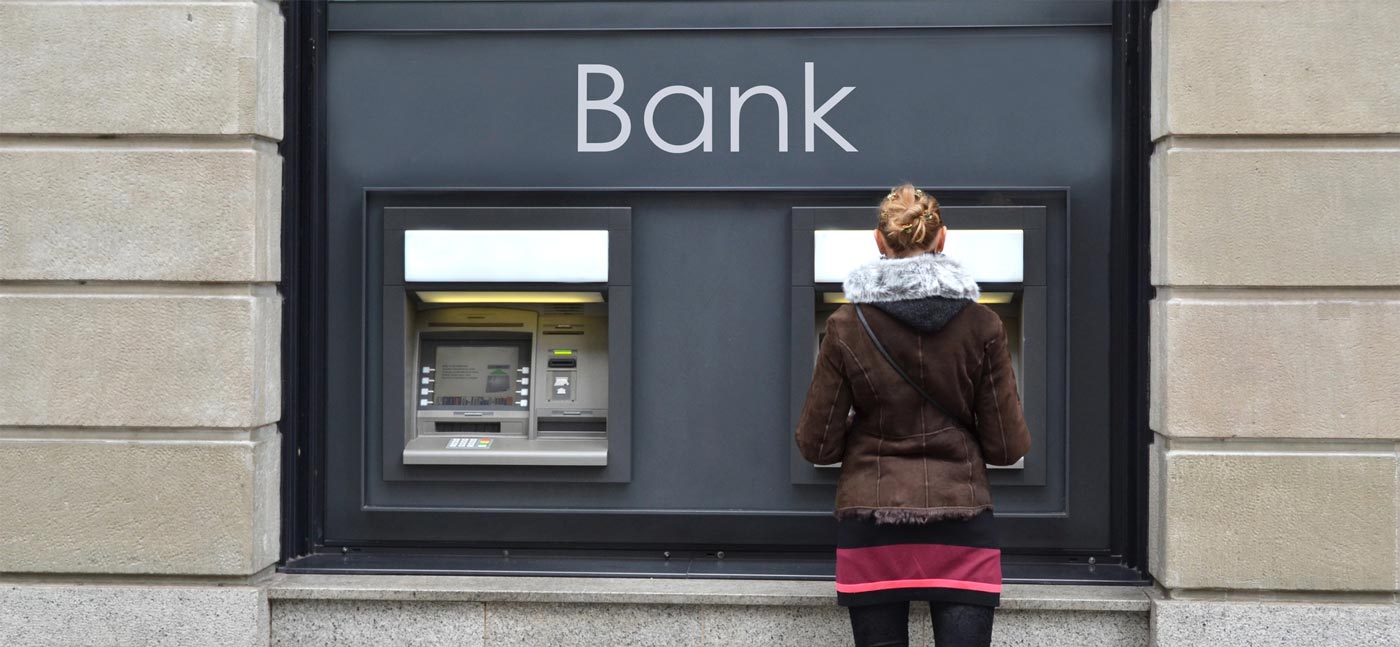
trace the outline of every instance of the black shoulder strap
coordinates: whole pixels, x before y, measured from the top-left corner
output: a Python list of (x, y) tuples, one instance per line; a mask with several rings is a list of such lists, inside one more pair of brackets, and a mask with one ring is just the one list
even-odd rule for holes
[(855, 311), (862, 326), (878, 351), (901, 378), (918, 392), (922, 397), (939, 411), (968, 430), (973, 431), (974, 427), (969, 425), (960, 418), (952, 413), (928, 393), (909, 376), (895, 361), (872, 330), (859, 304), (854, 304)]

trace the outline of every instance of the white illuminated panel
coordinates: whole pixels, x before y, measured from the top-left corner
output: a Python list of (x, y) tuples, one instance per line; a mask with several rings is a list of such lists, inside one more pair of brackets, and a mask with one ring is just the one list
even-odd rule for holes
[(961, 230), (949, 229), (944, 252), (963, 265), (979, 283), (1019, 283), (1023, 281), (1024, 263), (1023, 230)]
[(842, 283), (853, 269), (880, 257), (871, 229), (864, 230), (815, 230), (814, 255), (814, 281), (818, 283)]
[(482, 292), (458, 291), (417, 291), (416, 294), (422, 302), (434, 304), (569, 304), (604, 303), (602, 292), (561, 292), (539, 291), (507, 292), (488, 291)]
[(608, 281), (608, 232), (604, 230), (409, 230), (404, 233), (404, 277), (407, 282), (531, 282), (576, 283), (600, 283)]
[[(1023, 230), (961, 230), (949, 229), (944, 253), (961, 263), (979, 283), (1020, 283), (1023, 279)], [(855, 267), (880, 258), (872, 230), (815, 230), (814, 259), (814, 280), (818, 283), (842, 283)]]

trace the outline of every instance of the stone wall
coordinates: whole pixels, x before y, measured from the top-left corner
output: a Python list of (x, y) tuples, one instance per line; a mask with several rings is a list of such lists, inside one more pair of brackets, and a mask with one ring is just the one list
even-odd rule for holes
[(0, 645), (96, 644), (261, 645), (269, 640), (266, 595), (250, 581), (276, 562), (279, 546), (280, 295), (281, 160), (275, 145), (282, 138), (283, 21), (277, 4), (268, 0), (0, 2), (0, 359), (0, 623)]
[[(799, 581), (494, 577), (278, 575), (269, 585), (272, 647), (364, 647), (392, 644), (401, 636), (411, 636), (420, 647), (577, 647), (639, 645), (662, 647), (731, 647), (757, 645), (768, 647), (845, 647), (851, 644), (850, 620), (845, 610), (835, 605), (835, 592), (829, 582)], [(994, 623), (993, 647), (1147, 647), (1149, 598), (1138, 587), (1042, 585), (1008, 585)], [(929, 647), (933, 644), (928, 605), (911, 604), (909, 645)]]
[(1397, 638), (1397, 485), (1400, 384), (1400, 38), (1400, 3), (1369, 0), (1273, 1), (1166, 0), (1153, 19), (1152, 278), (1158, 293), (1152, 305), (1151, 373), (1152, 489), (1150, 571), (1168, 591), (1154, 606), (1154, 641), (1164, 646), (1280, 643), (1339, 645), (1394, 644)]
[[(411, 635), (420, 647), (595, 647), (625, 645), (677, 647), (732, 647), (759, 645), (766, 647), (850, 647), (852, 639), (848, 613), (831, 602), (818, 606), (627, 605), (574, 603), (559, 604), (521, 603), (343, 601), (272, 601), (272, 647), (372, 647), (395, 644), (396, 636)], [(994, 618), (992, 647), (1147, 647), (1147, 614), (1114, 611), (1024, 610), (1002, 609)], [(915, 604), (910, 613), (909, 645), (920, 647), (934, 647), (928, 605)]]

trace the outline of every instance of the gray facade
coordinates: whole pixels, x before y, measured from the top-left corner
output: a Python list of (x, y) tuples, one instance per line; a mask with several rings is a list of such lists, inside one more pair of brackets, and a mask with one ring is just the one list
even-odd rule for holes
[[(283, 44), (300, 3), (241, 0), (210, 2), (0, 2), (0, 367), (0, 645), (474, 644), (848, 644), (845, 621), (824, 581), (290, 574), (277, 569), (287, 551), (283, 495), (365, 480), (354, 450), (364, 423), (329, 411), (325, 475), (283, 470), (286, 399), (304, 397), (282, 352), (305, 342), (281, 326), (303, 316), (287, 277), (306, 260), (284, 255), (283, 233), (284, 203), (320, 190), (294, 181), (305, 163), (282, 83), (301, 58)], [(576, 204), (588, 188), (633, 210), (631, 473), (625, 479), (653, 492), (633, 495), (621, 482), (584, 490), (615, 509), (721, 511), (734, 501), (688, 488), (700, 474), (641, 459), (671, 441), (743, 419), (767, 436), (722, 481), (768, 465), (756, 514), (718, 524), (661, 523), (647, 549), (697, 532), (696, 552), (734, 541), (743, 522), (769, 547), (820, 524), (826, 486), (796, 483), (787, 440), (793, 354), (792, 208), (863, 205), (864, 193), (903, 179), (940, 186), (972, 207), (991, 189), (1058, 192), (1067, 227), (1059, 245), (1071, 294), (1046, 299), (1066, 309), (1065, 397), (1047, 399), (1047, 416), (1064, 420), (1065, 453), (1045, 456), (1044, 484), (1003, 487), (1008, 519), (1033, 518), (1062, 497), (1073, 511), (1062, 525), (1026, 525), (1027, 549), (1112, 546), (1110, 481), (1074, 461), (1114, 470), (1112, 412), (1100, 403), (1113, 387), (1110, 297), (1114, 239), (1101, 233), (1114, 220), (1112, 97), (1112, 8), (1105, 3), (1004, 2), (976, 11), (968, 3), (876, 4), (831, 33), (812, 8), (760, 3), (746, 18), (772, 29), (667, 32), (683, 23), (726, 27), (742, 3), (659, 3), (612, 15), (625, 34), (534, 32), (586, 19), (586, 3), (519, 9), (508, 3), (349, 3), (331, 5), (326, 68), (327, 341), (359, 334), (362, 229), (335, 229), (334, 217), (359, 217), (368, 189), (434, 189), (464, 207), (505, 196)], [(1144, 586), (1008, 585), (995, 639), (1001, 645), (1391, 644), (1400, 641), (1396, 397), (1400, 368), (1400, 241), (1393, 226), (1400, 201), (1400, 5), (1372, 0), (1248, 2), (1164, 0), (1151, 16), (1150, 207), (1143, 214), (1153, 297), (1145, 339), (1152, 442), (1137, 482), (1147, 488)], [(399, 536), (498, 547), (568, 527), (564, 518), (501, 527), (520, 536), (493, 542), (427, 516), (376, 517), (350, 497), (310, 543), (331, 549)], [(610, 110), (595, 110), (581, 138), (576, 117), (578, 64), (610, 64), (627, 79), (628, 142), (608, 152)], [(713, 131), (686, 153), (700, 111), (688, 96), (667, 96), (648, 135), (645, 103), (663, 86), (713, 87)], [(669, 365), (688, 365), (727, 407), (684, 408), (660, 374)], [(788, 100), (785, 153), (771, 94), (749, 98), (732, 152), (728, 89), (771, 85)], [(361, 374), (363, 345), (327, 346), (329, 384)], [(511, 504), (578, 509), (578, 500), (536, 483)], [(923, 79), (966, 77), (962, 56), (977, 60), (986, 76), (951, 98)], [(734, 354), (700, 359), (665, 331), (683, 331)], [(928, 114), (912, 146), (887, 125), (909, 123), (907, 103)], [(750, 313), (753, 334), (729, 340), (714, 325)], [(614, 546), (616, 531), (585, 521), (576, 528), (597, 546)], [(419, 487), (429, 504), (462, 488), (449, 480)], [(823, 115), (835, 138), (810, 115), (849, 85), (856, 88)], [(452, 71), (471, 81), (452, 87), (422, 81)], [(814, 105), (806, 106), (805, 63), (813, 62)], [(594, 102), (607, 96), (606, 74), (591, 78)], [(1100, 500), (1104, 521), (1073, 515)], [(607, 57), (609, 47), (635, 51), (637, 62)]]

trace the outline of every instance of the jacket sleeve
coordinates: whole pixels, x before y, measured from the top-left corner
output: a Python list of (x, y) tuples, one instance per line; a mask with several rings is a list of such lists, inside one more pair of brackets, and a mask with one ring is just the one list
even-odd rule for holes
[(983, 369), (975, 391), (975, 416), (976, 430), (985, 461), (997, 466), (1013, 465), (1030, 450), (1030, 436), (1025, 420), (1010, 357), (1004, 328), (998, 324), (995, 335), (985, 344)]
[(812, 381), (798, 423), (795, 436), (801, 454), (805, 460), (820, 465), (836, 463), (844, 458), (849, 413), (852, 405), (851, 386), (843, 370), (844, 358), (835, 332), (829, 327), (820, 349)]

